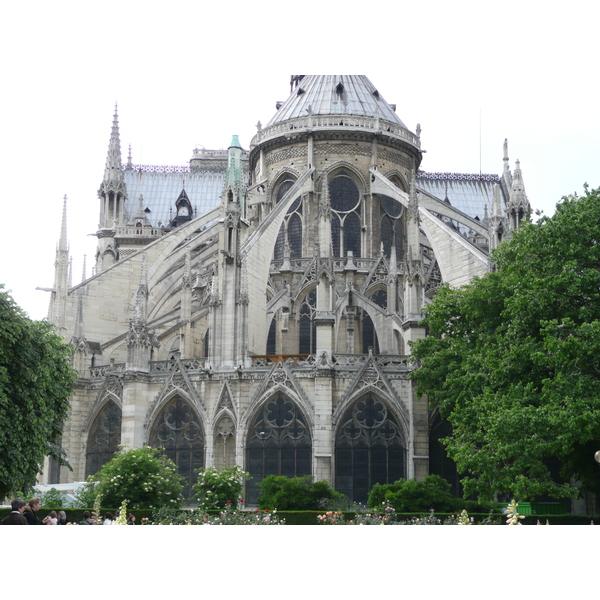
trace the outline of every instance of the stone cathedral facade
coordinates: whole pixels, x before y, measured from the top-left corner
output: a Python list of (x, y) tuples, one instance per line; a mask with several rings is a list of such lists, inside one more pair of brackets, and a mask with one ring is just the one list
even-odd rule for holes
[(62, 336), (75, 347), (74, 366), (79, 374), (61, 441), (74, 472), (48, 464), (42, 483), (82, 481), (112, 457), (117, 447), (161, 446), (185, 478), (187, 495), (200, 467), (238, 464), (252, 475), (245, 492), (248, 504), (256, 503), (259, 482), (267, 475), (312, 476), (327, 481), (354, 500), (364, 502), (372, 485), (437, 472), (452, 479), (451, 469), (437, 441), (443, 425), (415, 393), (408, 358), (410, 342), (425, 336), (421, 311), (443, 282), (457, 287), (490, 270), (489, 254), (530, 211), (519, 166), (510, 171), (505, 141), (503, 170), (499, 175), (432, 173), (422, 170), (420, 126), (411, 132), (366, 76), (292, 76), (288, 100), (279, 103), (271, 121), (258, 129), (246, 151), (234, 135), (228, 151), (195, 150), (188, 165), (177, 167), (140, 166), (122, 158), (116, 109), (99, 194), (99, 220), (94, 275), (72, 286), (66, 235), (66, 198), (49, 316)]

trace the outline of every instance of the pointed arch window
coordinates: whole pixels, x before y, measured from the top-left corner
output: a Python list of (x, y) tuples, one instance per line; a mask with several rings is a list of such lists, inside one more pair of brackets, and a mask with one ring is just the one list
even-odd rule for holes
[(121, 427), (122, 413), (121, 409), (113, 400), (109, 400), (103, 407), (95, 418), (89, 433), (86, 456), (86, 478), (98, 472), (105, 463), (112, 459), (121, 441)]
[(149, 437), (149, 446), (164, 448), (164, 454), (176, 464), (179, 473), (185, 480), (183, 494), (185, 498), (190, 498), (192, 494), (191, 487), (197, 479), (197, 469), (204, 467), (204, 434), (199, 418), (188, 402), (176, 395), (161, 411), (155, 421)]
[(275, 315), (271, 321), (268, 333), (266, 350), (266, 354), (271, 355), (276, 354), (277, 327), (277, 316)]
[[(284, 255), (286, 243), (289, 244), (290, 258), (298, 258), (302, 256), (303, 231), (302, 213), (303, 213), (302, 199), (299, 195), (294, 201), (288, 210), (285, 218), (282, 224), (275, 244), (274, 255), (275, 260), (282, 259)], [(289, 177), (280, 184), (275, 197), (275, 204), (279, 203), (294, 184), (296, 179)]]
[[(378, 339), (375, 327), (371, 317), (366, 311), (363, 311), (362, 320), (362, 352), (367, 355), (371, 347), (373, 350), (373, 354), (379, 354), (380, 351)], [(387, 290), (380, 289), (372, 294), (370, 298), (376, 305), (383, 309), (387, 309)]]
[(247, 456), (247, 469), (252, 478), (247, 482), (246, 499), (249, 504), (256, 504), (260, 492), (259, 484), (268, 475), (279, 475), (291, 477), (299, 477), (312, 474), (312, 447), (310, 430), (303, 415), (294, 402), (281, 393), (266, 403), (254, 419), (248, 433)]
[(355, 257), (361, 257), (361, 233), (362, 225), (360, 192), (353, 180), (346, 171), (341, 171), (329, 182), (329, 192), (331, 211), (331, 231), (333, 251), (335, 256), (346, 256), (348, 251), (352, 251)]
[(386, 484), (405, 477), (405, 446), (400, 426), (394, 416), (384, 402), (369, 394), (357, 401), (344, 413), (337, 431), (335, 445), (335, 489), (357, 502), (366, 503), (369, 491), (375, 483)]
[(380, 195), (381, 219), (381, 239), (384, 249), (384, 254), (388, 259), (391, 254), (391, 248), (395, 247), (397, 260), (400, 260), (403, 255), (403, 208), (401, 204), (392, 198), (385, 195)]
[(316, 326), (315, 322), (316, 306), (316, 290), (314, 289), (306, 295), (300, 307), (298, 327), (299, 333), (299, 354), (314, 354), (316, 350)]

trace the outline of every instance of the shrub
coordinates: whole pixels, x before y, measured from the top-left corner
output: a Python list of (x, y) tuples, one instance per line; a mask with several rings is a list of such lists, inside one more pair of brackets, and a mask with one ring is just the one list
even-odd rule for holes
[(197, 481), (192, 488), (198, 500), (199, 508), (203, 510), (221, 510), (231, 503), (235, 507), (241, 499), (241, 495), (243, 487), (244, 481), (250, 478), (249, 474), (243, 471), (238, 465), (219, 469), (213, 467), (204, 469), (200, 469)]
[(369, 494), (368, 503), (370, 507), (378, 506), (387, 501), (397, 512), (426, 512), (433, 508), (439, 512), (453, 512), (461, 507), (461, 501), (450, 494), (450, 484), (440, 476), (435, 474), (427, 476), (422, 482), (401, 479), (391, 484), (375, 484)]
[(260, 509), (297, 510), (318, 510), (320, 501), (327, 500), (338, 500), (345, 497), (332, 489), (326, 481), (312, 482), (312, 476), (290, 478), (283, 476), (272, 475), (265, 478), (260, 484), (261, 493), (258, 499)]
[(98, 494), (97, 488), (98, 482), (93, 480), (94, 476), (90, 476), (87, 481), (74, 492), (74, 507), (79, 508), (92, 508)]
[(70, 502), (67, 499), (65, 493), (60, 492), (56, 488), (52, 487), (51, 489), (46, 492), (42, 494), (38, 494), (41, 498), (43, 508), (67, 508), (71, 506)]
[(161, 454), (162, 448), (145, 447), (126, 451), (121, 448), (110, 461), (103, 465), (102, 469), (89, 480), (98, 482), (96, 492), (101, 498), (102, 506), (117, 507), (126, 499), (131, 508), (151, 508), (162, 506), (177, 508), (181, 506), (183, 501), (182, 491), (183, 487), (183, 478), (178, 474), (176, 465), (169, 459)]

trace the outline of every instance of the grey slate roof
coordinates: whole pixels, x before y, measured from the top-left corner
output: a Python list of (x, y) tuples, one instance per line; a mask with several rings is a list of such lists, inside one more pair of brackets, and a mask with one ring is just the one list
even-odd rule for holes
[(190, 172), (189, 167), (145, 167), (141, 168), (134, 165), (133, 169), (125, 169), (123, 173), (127, 189), (128, 197), (125, 207), (127, 218), (132, 216), (139, 206), (139, 195), (144, 195), (143, 207), (151, 211), (146, 213), (151, 224), (157, 228), (159, 221), (165, 227), (175, 215), (175, 202), (184, 188), (197, 216), (205, 213), (219, 205), (224, 179), (224, 172)]
[(433, 173), (418, 172), (416, 182), (417, 188), (422, 190), (434, 196), (443, 201), (447, 198), (450, 204), (473, 218), (478, 217), (482, 222), (484, 218), (485, 205), (488, 207), (488, 214), (491, 214), (494, 184), (501, 182), (499, 176), (492, 174)]
[[(386, 102), (366, 76), (362, 75), (308, 75), (303, 77), (289, 97), (282, 105), (267, 125), (268, 127), (280, 122), (300, 117), (306, 117), (309, 105), (313, 114), (324, 115), (338, 114), (343, 115), (356, 115), (374, 117), (377, 111), (380, 118), (393, 122), (406, 128), (391, 106)], [(337, 90), (339, 84), (344, 88)]]

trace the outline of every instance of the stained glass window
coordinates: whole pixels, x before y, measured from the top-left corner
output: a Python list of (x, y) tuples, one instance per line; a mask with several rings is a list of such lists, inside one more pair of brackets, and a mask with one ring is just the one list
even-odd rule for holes
[(357, 186), (347, 173), (341, 171), (329, 184), (329, 190), (331, 210), (331, 231), (333, 252), (335, 256), (347, 256), (348, 251), (352, 251), (355, 257), (361, 257), (361, 211), (360, 194)]
[(302, 414), (293, 401), (283, 395), (279, 395), (269, 401), (259, 412), (249, 430), (247, 452), (247, 469), (252, 478), (248, 481), (246, 491), (246, 501), (250, 504), (256, 504), (260, 492), (259, 485), (264, 478), (270, 475), (279, 475), (291, 477), (299, 477), (312, 474), (312, 449), (310, 431)]
[(402, 433), (396, 419), (383, 402), (372, 396), (365, 396), (348, 409), (341, 420), (336, 436), (335, 457), (335, 489), (356, 502), (366, 503), (369, 491), (375, 483), (386, 484), (405, 477), (405, 450)]
[(282, 259), (284, 255), (285, 237), (285, 223), (282, 223), (275, 243), (274, 254), (274, 259), (277, 260)]
[(300, 258), (302, 255), (302, 220), (298, 213), (295, 213), (291, 215), (287, 224), (288, 237), (288, 241), (290, 248), (290, 258)]
[[(274, 260), (283, 259), (286, 240), (290, 247), (290, 257), (295, 258), (302, 257), (302, 220), (300, 216), (302, 213), (302, 197), (298, 196), (293, 202), (287, 212), (279, 231), (274, 250)], [(275, 203), (279, 203), (296, 181), (292, 179), (286, 179), (280, 186), (277, 191)]]
[(190, 498), (192, 494), (191, 487), (197, 478), (197, 469), (204, 467), (204, 437), (199, 418), (188, 402), (177, 396), (161, 410), (155, 422), (150, 437), (149, 445), (156, 447), (164, 447), (165, 455), (177, 465), (179, 474), (185, 479), (183, 493), (185, 498)]
[(89, 434), (86, 457), (86, 477), (97, 473), (105, 463), (112, 459), (121, 441), (121, 421), (122, 413), (120, 407), (112, 400), (106, 403), (95, 419)]
[(387, 309), (387, 291), (382, 289), (375, 291), (371, 296), (371, 301), (381, 308)]
[(380, 199), (383, 210), (386, 214), (393, 218), (396, 218), (400, 216), (403, 208), (400, 202), (390, 197), (385, 195), (381, 195)]
[(335, 256), (341, 256), (340, 247), (341, 232), (340, 221), (339, 217), (335, 214), (331, 214), (331, 234), (333, 254)]
[(286, 179), (280, 186), (277, 191), (276, 200), (276, 204), (280, 202), (289, 190), (294, 184), (294, 179)]
[(329, 186), (331, 209), (337, 212), (347, 212), (356, 209), (359, 201), (359, 190), (351, 178), (346, 173), (342, 172), (330, 182)]
[(391, 249), (394, 245), (396, 252), (396, 257), (399, 261), (403, 254), (403, 220), (402, 222), (403, 209), (402, 205), (391, 197), (380, 195), (381, 211), (381, 240), (383, 244), (385, 257), (389, 258), (391, 254)]
[(275, 316), (272, 320), (269, 329), (267, 341), (266, 354), (272, 354), (270, 355), (276, 354), (276, 327), (277, 317)]

